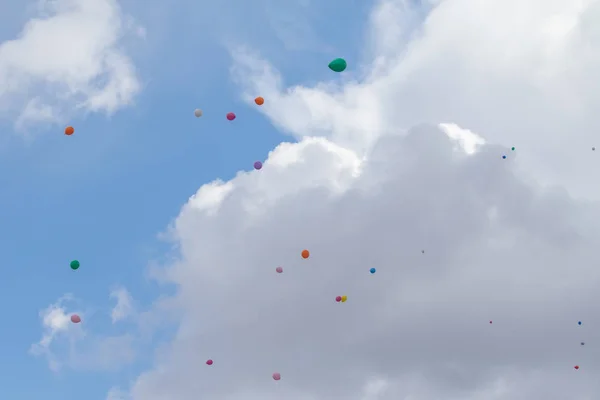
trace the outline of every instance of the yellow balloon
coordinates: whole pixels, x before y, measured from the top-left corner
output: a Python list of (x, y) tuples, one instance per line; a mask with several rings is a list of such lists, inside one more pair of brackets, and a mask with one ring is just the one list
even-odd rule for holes
[(344, 294), (341, 298), (342, 303), (343, 302), (346, 302), (347, 298), (346, 294), (345, 296)]

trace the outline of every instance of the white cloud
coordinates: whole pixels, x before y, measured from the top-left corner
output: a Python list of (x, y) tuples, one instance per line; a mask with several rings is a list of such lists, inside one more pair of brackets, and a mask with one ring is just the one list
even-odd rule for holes
[[(419, 12), (406, 12), (408, 1), (382, 1), (373, 13), (371, 33), (374, 53), (372, 65), (365, 68), (364, 77), (339, 83), (321, 83), (313, 87), (284, 88), (283, 80), (274, 68), (248, 51), (234, 53), (236, 78), (243, 84), (246, 99), (250, 104), (258, 92), (268, 101), (260, 109), (280, 128), (296, 137), (321, 136), (330, 138), (337, 144), (363, 152), (381, 135), (391, 130), (407, 129), (423, 122), (452, 122), (484, 134), (488, 141), (519, 149), (524, 168), (545, 182), (564, 184), (573, 194), (600, 198), (600, 191), (578, 172), (595, 168), (590, 148), (597, 145), (595, 132), (600, 131), (600, 122), (595, 115), (600, 106), (600, 82), (597, 78), (600, 62), (600, 32), (594, 23), (600, 16), (600, 2), (591, 0), (571, 1), (566, 0), (488, 1), (484, 5), (473, 0), (445, 0), (433, 9), (421, 24), (417, 24)], [(361, 66), (351, 64), (349, 70), (361, 70)], [(397, 41), (409, 37), (409, 42)]]
[[(65, 295), (45, 309), (40, 311), (43, 333), (41, 340), (30, 347), (30, 354), (37, 356), (43, 356), (47, 359), (50, 369), (56, 372), (65, 367), (80, 370), (116, 370), (133, 362), (135, 358), (135, 350), (136, 336), (129, 334), (110, 336), (93, 334), (86, 328), (95, 313), (73, 310), (67, 311), (67, 304), (76, 301), (71, 295)], [(75, 324), (70, 321), (71, 314), (78, 314), (83, 321), (79, 324)]]
[[(390, 135), (379, 138), (357, 176), (354, 166), (324, 140), (305, 139), (298, 145), (284, 144), (273, 153), (274, 158), (302, 149), (286, 166), (268, 165), (258, 173), (241, 174), (228, 183), (228, 194), (213, 202), (225, 183), (204, 186), (184, 208), (173, 227), (183, 259), (166, 271), (171, 281), (179, 285), (178, 302), (184, 314), (178, 336), (157, 362), (156, 369), (140, 377), (132, 391), (133, 399), (163, 400), (170, 396), (186, 400), (204, 392), (208, 398), (245, 399), (280, 397), (294, 399), (373, 398), (458, 399), (574, 398), (600, 390), (594, 375), (600, 368), (593, 345), (581, 350), (579, 341), (593, 332), (599, 272), (588, 260), (594, 257), (600, 231), (590, 219), (599, 213), (559, 192), (522, 181), (512, 163), (499, 158), (505, 149), (483, 144), (474, 154), (458, 153), (443, 129), (423, 126), (404, 135)], [(554, 383), (551, 392), (535, 397), (541, 381)], [(276, 384), (269, 379), (272, 371), (282, 372), (282, 382)], [(212, 199), (213, 208), (195, 207), (203, 198)], [(311, 249), (311, 258), (305, 262), (298, 255), (303, 248)], [(348, 303), (335, 304), (335, 295), (348, 294)], [(203, 365), (208, 357), (216, 360), (213, 368)], [(281, 276), (273, 271), (278, 264), (285, 268)], [(583, 330), (575, 324), (579, 318), (587, 322)], [(367, 270), (374, 265), (379, 270), (373, 276)], [(585, 368), (575, 373), (575, 363)]]
[[(261, 109), (276, 126), (300, 139), (299, 143), (283, 143), (272, 152), (261, 171), (242, 172), (229, 182), (216, 181), (204, 186), (186, 203), (170, 231), (181, 257), (162, 274), (179, 288), (174, 300), (183, 316), (176, 338), (161, 352), (154, 368), (141, 375), (129, 391), (133, 400), (220, 398), (230, 400), (276, 399), (419, 400), (527, 400), (591, 399), (600, 397), (600, 348), (588, 340), (597, 329), (599, 269), (593, 265), (600, 242), (599, 204), (573, 198), (570, 194), (598, 197), (599, 191), (585, 187), (595, 178), (596, 154), (590, 151), (598, 124), (595, 114), (600, 102), (597, 68), (600, 40), (590, 21), (599, 16), (600, 2), (559, 0), (488, 0), (447, 0), (438, 2), (423, 23), (394, 18), (409, 2), (385, 1), (372, 14), (374, 62), (358, 80), (287, 89), (274, 67), (247, 51), (234, 54), (234, 72), (250, 103), (257, 93), (268, 99)], [(302, 261), (299, 251), (310, 248), (312, 258)], [(348, 303), (337, 304), (334, 296), (348, 294)], [(545, 182), (561, 183), (568, 189), (544, 187)], [(275, 370), (283, 374), (280, 383), (269, 379)], [(210, 368), (203, 363), (209, 357), (216, 361)], [(274, 273), (279, 264), (285, 273)]]
[(113, 323), (123, 320), (131, 316), (134, 312), (133, 302), (132, 298), (130, 294), (124, 287), (118, 287), (110, 292), (110, 297), (116, 300), (116, 304), (111, 312), (111, 318)]
[(42, 0), (39, 4), (39, 16), (28, 21), (17, 38), (0, 43), (0, 110), (7, 116), (17, 115), (16, 122), (19, 129), (35, 123), (54, 122), (69, 117), (74, 107), (89, 111), (104, 111), (111, 114), (121, 107), (131, 104), (140, 87), (134, 65), (124, 50), (124, 40), (130, 35), (143, 37), (144, 30), (135, 24), (131, 18), (123, 15), (117, 0)]
[(72, 296), (68, 294), (63, 296), (43, 310), (39, 314), (44, 332), (40, 341), (32, 345), (30, 349), (30, 353), (37, 356), (46, 356), (50, 369), (57, 371), (61, 368), (62, 363), (52, 350), (51, 347), (57, 338), (70, 332), (72, 336), (77, 334), (81, 335), (81, 331), (78, 331), (79, 327), (72, 324), (70, 320), (71, 315), (76, 313), (83, 318), (83, 314), (79, 312), (75, 312), (67, 313), (64, 303), (73, 300)]

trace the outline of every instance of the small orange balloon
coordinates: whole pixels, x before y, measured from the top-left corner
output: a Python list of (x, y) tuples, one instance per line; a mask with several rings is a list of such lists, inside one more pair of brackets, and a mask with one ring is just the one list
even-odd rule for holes
[(302, 258), (306, 259), (309, 258), (310, 253), (309, 252), (308, 250), (303, 250), (301, 254)]
[(264, 104), (264, 98), (259, 96), (260, 97), (256, 97), (254, 101), (255, 101), (256, 104), (260, 106)]
[(65, 128), (65, 135), (69, 135), (69, 136), (73, 134), (74, 132), (74, 128), (71, 126), (67, 126), (69, 127)]

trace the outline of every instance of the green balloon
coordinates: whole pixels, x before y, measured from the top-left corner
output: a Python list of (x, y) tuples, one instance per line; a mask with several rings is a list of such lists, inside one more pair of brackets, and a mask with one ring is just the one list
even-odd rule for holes
[(514, 151), (515, 149), (515, 147), (512, 147), (511, 150)]
[(329, 67), (332, 71), (336, 72), (340, 72), (344, 71), (347, 67), (347, 63), (344, 59), (340, 58), (336, 58), (336, 59), (332, 61), (329, 63)]
[(80, 262), (78, 260), (75, 260), (71, 261), (70, 265), (71, 269), (76, 270), (80, 267)]

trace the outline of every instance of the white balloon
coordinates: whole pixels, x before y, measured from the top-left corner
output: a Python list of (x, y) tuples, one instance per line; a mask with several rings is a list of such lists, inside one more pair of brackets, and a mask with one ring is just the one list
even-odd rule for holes
[(194, 115), (197, 117), (201, 117), (203, 115), (202, 110), (198, 109), (197, 108), (194, 112)]

